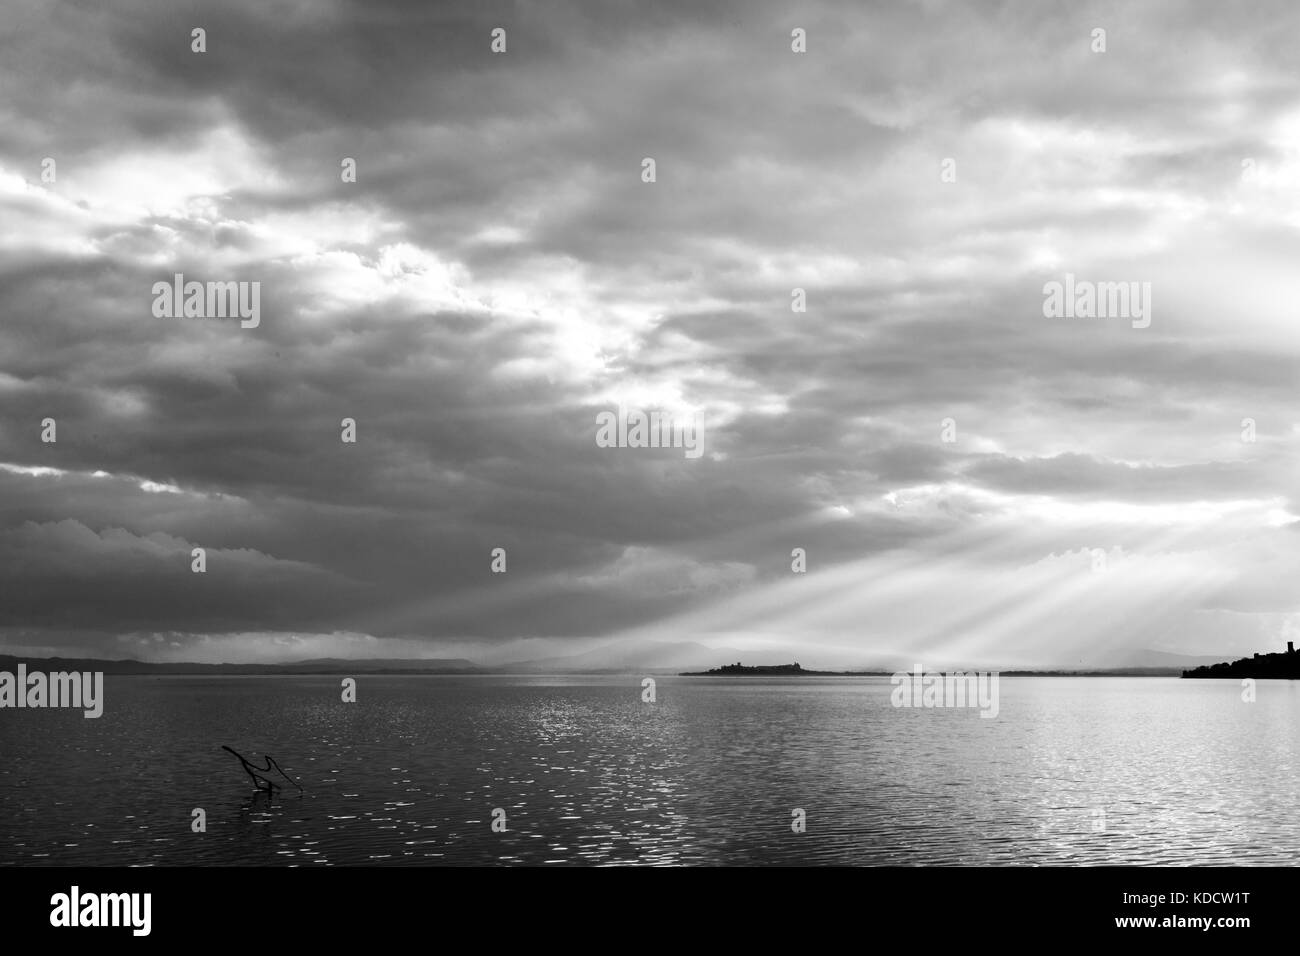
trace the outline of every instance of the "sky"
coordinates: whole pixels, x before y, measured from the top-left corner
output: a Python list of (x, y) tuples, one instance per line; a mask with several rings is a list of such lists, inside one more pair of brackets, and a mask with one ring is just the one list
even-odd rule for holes
[[(1300, 11), (1295, 4), (1119, 3), (392, 2), (57, 3), (8, 0), (0, 35), (0, 652), (216, 662), (341, 657), (464, 657), (486, 664), (690, 641), (728, 660), (853, 667), (883, 660), (998, 667), (1106, 664), (1143, 649), (1230, 658), (1300, 640), (1297, 386), (1300, 382), (1300, 76), (1293, 61)], [(260, 323), (155, 315), (153, 285), (185, 280), (260, 283)], [(622, 409), (699, 422), (703, 453), (598, 443), (597, 416)], [(1066, 278), (1147, 288), (1147, 315), (1046, 316), (1046, 285)]]

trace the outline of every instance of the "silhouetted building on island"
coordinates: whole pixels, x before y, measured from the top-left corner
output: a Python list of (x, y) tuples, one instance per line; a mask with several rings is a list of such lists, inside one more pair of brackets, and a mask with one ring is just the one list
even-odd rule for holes
[(1244, 658), (1234, 661), (1199, 667), (1181, 672), (1183, 678), (1284, 679), (1300, 679), (1300, 656), (1295, 652), (1294, 641), (1288, 641), (1285, 652), (1262, 654), (1255, 652), (1252, 657)]
[(753, 665), (747, 666), (738, 661), (733, 665), (726, 665), (703, 672), (707, 675), (745, 675), (764, 676), (785, 675), (803, 672), (798, 663), (778, 665)]

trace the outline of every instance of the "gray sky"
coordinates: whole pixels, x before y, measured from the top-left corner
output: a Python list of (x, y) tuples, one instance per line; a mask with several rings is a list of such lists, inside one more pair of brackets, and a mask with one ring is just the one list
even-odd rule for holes
[[(887, 656), (1008, 666), (1116, 660), (1134, 648), (1235, 655), (1300, 639), (1296, 397), (1300, 376), (1300, 78), (1294, 58), (1300, 6), (1253, 3), (1249, 17), (1222, 4), (668, 3), (223, 3), (218, 15), (196, 4), (8, 2), (0, 35), (0, 650), (190, 660), (268, 660), (323, 656), (469, 656), (486, 662), (576, 652), (606, 642), (696, 641), (725, 651), (839, 667)], [(261, 282), (261, 324), (153, 317), (151, 286), (179, 271), (189, 280)], [(1045, 318), (1043, 285), (1069, 274), (1088, 280), (1151, 282), (1151, 326), (1124, 318)], [(596, 414), (620, 406), (702, 417), (705, 453), (596, 446)], [(194, 546), (207, 548), (207, 574), (189, 571)], [(357, 444), (339, 441), (343, 417), (357, 420)], [(207, 53), (191, 52), (191, 28), (207, 29)], [(57, 444), (40, 441), (43, 418), (57, 419)], [(342, 158), (356, 158), (358, 182), (341, 182)], [(807, 574), (792, 573), (792, 548), (807, 550)], [(492, 28), (506, 29), (507, 52), (490, 52)], [(507, 573), (489, 571), (496, 547), (507, 549)], [(807, 30), (807, 53), (791, 52), (793, 28)], [(656, 159), (656, 182), (642, 182), (642, 158)], [(794, 287), (806, 290), (807, 312), (791, 311)]]

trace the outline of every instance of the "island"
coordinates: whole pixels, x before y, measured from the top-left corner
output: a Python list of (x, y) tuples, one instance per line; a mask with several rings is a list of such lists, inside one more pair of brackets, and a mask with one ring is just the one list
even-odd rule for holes
[(802, 669), (799, 663), (775, 665), (745, 665), (738, 662), (701, 672), (683, 672), (677, 676), (887, 676), (889, 672), (879, 671), (819, 671)]
[(1287, 651), (1263, 654), (1256, 652), (1252, 657), (1239, 659), (1235, 661), (1203, 666), (1181, 672), (1183, 678), (1201, 679), (1206, 678), (1300, 679), (1300, 654), (1296, 653), (1293, 641), (1287, 641)]

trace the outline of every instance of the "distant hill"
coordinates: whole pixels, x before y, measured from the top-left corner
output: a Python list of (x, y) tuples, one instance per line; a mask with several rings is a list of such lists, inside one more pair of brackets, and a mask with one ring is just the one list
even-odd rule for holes
[(1217, 662), (1219, 657), (1186, 655), (1145, 649), (1140, 649), (1122, 655), (1106, 658), (1100, 661), (1084, 661), (1002, 670), (1004, 676), (1132, 676), (1136, 677), (1179, 676), (1188, 668)]
[(607, 644), (579, 654), (543, 658), (513, 662), (492, 668), (495, 672), (509, 673), (674, 673), (683, 668), (707, 666), (721, 656), (718, 650), (693, 642), (657, 642), (640, 644), (618, 643)]
[(716, 650), (691, 642), (662, 642), (636, 645), (621, 643), (609, 644), (579, 654), (519, 661), (486, 667), (466, 659), (344, 659), (328, 658), (280, 663), (239, 663), (147, 662), (131, 659), (46, 658), (0, 655), (0, 670), (14, 671), (18, 663), (25, 663), (29, 671), (101, 671), (106, 674), (209, 675), (285, 675), (337, 674), (344, 676), (362, 674), (457, 674), (674, 673), (683, 667), (706, 666), (720, 656)]
[[(732, 655), (730, 651), (687, 641), (635, 642), (621, 639), (572, 655), (528, 659), (487, 666), (465, 659), (353, 659), (323, 658), (281, 663), (238, 663), (148, 662), (131, 659), (45, 658), (0, 655), (0, 670), (14, 671), (18, 663), (25, 663), (29, 670), (101, 671), (107, 674), (210, 675), (413, 674), (661, 674), (700, 673)], [(1189, 656), (1141, 650), (1103, 661), (1049, 662), (1040, 666), (1000, 671), (1006, 675), (1025, 674), (1045, 675), (1238, 676), (1234, 673), (1201, 674), (1199, 665), (1210, 664), (1222, 668), (1218, 658)], [(832, 670), (818, 672), (803, 670), (802, 674), (832, 673), (844, 675), (888, 674), (912, 669), (914, 662), (899, 663), (881, 657), (849, 661), (818, 661)], [(771, 669), (769, 673), (780, 673), (781, 663), (750, 665), (746, 666)], [(926, 669), (946, 670), (955, 668), (937, 660)]]
[(1114, 663), (1102, 666), (1110, 668), (1118, 667), (1135, 669), (1150, 668), (1185, 669), (1218, 662), (1220, 658), (1212, 656), (1179, 654), (1143, 649), (1129, 654), (1121, 658)]
[(172, 663), (146, 662), (131, 659), (117, 660), (54, 657), (50, 658), (16, 657), (0, 654), (0, 670), (14, 672), (19, 663), (25, 664), (28, 671), (98, 671), (108, 674), (235, 675), (386, 674), (409, 673), (416, 674), (481, 673), (486, 672), (470, 661), (462, 659), (319, 659), (279, 664), (209, 664), (182, 662)]

